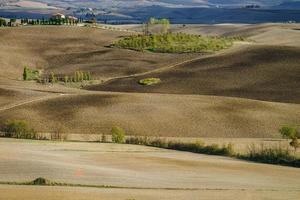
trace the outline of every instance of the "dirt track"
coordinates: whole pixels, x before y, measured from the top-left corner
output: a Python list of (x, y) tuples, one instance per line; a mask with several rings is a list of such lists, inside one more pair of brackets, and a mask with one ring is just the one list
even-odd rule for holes
[[(147, 147), (124, 145), (88, 143), (61, 143), (0, 139), (0, 156), (1, 162), (0, 169), (1, 173), (0, 181), (28, 181), (40, 176), (53, 180), (68, 183), (77, 183), (95, 185), (105, 185), (125, 187), (137, 187), (137, 189), (76, 189), (78, 195), (73, 198), (82, 199), (95, 198), (102, 195), (111, 199), (124, 199), (128, 198), (145, 199), (157, 198), (159, 194), (165, 199), (173, 199), (175, 194), (179, 194), (179, 199), (185, 199), (189, 197), (193, 199), (198, 199), (198, 195), (203, 194), (200, 198), (215, 196), (218, 200), (224, 194), (225, 199), (235, 198), (245, 195), (250, 199), (257, 199), (268, 198), (272, 199), (284, 196), (294, 200), (300, 193), (300, 176), (299, 169), (246, 162), (215, 156), (207, 156), (196, 154), (165, 150)], [(35, 191), (41, 195), (45, 192), (45, 197), (56, 199), (63, 197), (70, 198), (75, 188), (59, 188), (12, 186), (5, 186), (0, 186), (1, 195), (0, 199), (18, 197), (22, 194), (23, 199), (37, 198), (36, 194), (31, 192)], [(174, 188), (175, 191), (169, 191), (163, 188)], [(54, 196), (50, 191), (57, 191)], [(196, 191), (185, 191), (192, 188)], [(151, 190), (142, 188), (158, 188)], [(89, 195), (84, 196), (85, 192)]]

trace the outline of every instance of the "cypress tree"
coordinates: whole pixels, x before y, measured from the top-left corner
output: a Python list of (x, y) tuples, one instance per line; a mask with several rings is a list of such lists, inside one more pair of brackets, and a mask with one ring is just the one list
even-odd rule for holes
[(23, 76), (23, 80), (26, 80), (24, 81), (29, 80), (29, 69), (26, 67), (24, 67)]

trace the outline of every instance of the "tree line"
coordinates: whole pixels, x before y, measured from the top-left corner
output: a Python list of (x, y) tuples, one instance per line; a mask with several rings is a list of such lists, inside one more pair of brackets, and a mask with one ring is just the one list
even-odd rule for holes
[[(25, 18), (20, 20), (20, 24), (23, 25), (77, 25), (78, 23), (82, 23), (85, 21), (81, 18), (80, 18), (76, 20), (72, 20), (67, 18), (61, 19), (50, 18), (46, 19), (47, 18), (37, 19), (31, 19)], [(14, 18), (7, 20), (0, 18), (0, 27), (8, 27), (15, 26), (17, 21), (18, 20)]]
[(25, 81), (29, 81), (34, 80), (41, 83), (55, 83), (60, 81), (61, 82), (69, 83), (74, 82), (79, 82), (88, 81), (92, 80), (92, 76), (91, 72), (87, 71), (76, 71), (75, 70), (74, 75), (69, 76), (69, 75), (56, 74), (53, 72), (45, 74), (44, 73), (43, 74), (41, 70), (31, 69), (28, 67), (24, 67), (23, 74), (23, 80)]
[(83, 22), (83, 20), (84, 19), (80, 18), (76, 20), (71, 20), (67, 18), (59, 19), (61, 18), (54, 18), (44, 19), (46, 18), (38, 19), (29, 19), (25, 18), (27, 19), (21, 19), (21, 24), (23, 25), (27, 24), (32, 25), (76, 25)]
[(16, 21), (16, 19), (14, 18), (12, 18), (8, 20), (2, 19), (4, 18), (0, 18), (0, 27), (11, 26), (13, 26)]

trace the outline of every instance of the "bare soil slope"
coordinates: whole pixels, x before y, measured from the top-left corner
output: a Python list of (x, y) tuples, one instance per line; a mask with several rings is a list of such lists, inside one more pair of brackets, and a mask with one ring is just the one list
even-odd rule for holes
[(168, 63), (178, 62), (180, 60), (189, 58), (194, 55), (154, 54), (115, 49), (107, 47), (120, 37), (130, 34), (125, 32), (105, 30), (85, 27), (56, 27), (38, 26), (36, 27), (6, 28), (0, 28), (0, 66), (0, 78), (21, 79), (24, 66), (28, 66), (32, 68), (42, 69), (48, 72), (54, 72), (60, 74), (68, 74), (72, 75), (76, 70), (91, 71), (95, 78), (104, 78), (139, 73), (161, 67)]
[[(213, 55), (159, 54), (113, 49), (106, 47), (118, 38), (130, 34), (125, 32), (95, 29), (84, 27), (35, 27), (9, 28), (0, 28), (0, 118), (1, 122), (11, 119), (23, 119), (28, 121), (40, 132), (52, 132), (62, 127), (66, 133), (109, 133), (112, 126), (118, 125), (125, 129), (129, 134), (194, 137), (279, 137), (278, 128), (284, 124), (296, 125), (300, 123), (299, 102), (300, 97), (299, 90), (299, 47), (287, 43), (278, 45), (267, 40), (269, 44), (240, 44), (233, 48)], [(45, 85), (15, 80), (21, 77), (24, 65), (58, 73), (70, 74), (79, 69), (92, 71), (96, 78), (113, 79), (102, 85), (98, 85), (88, 88), (92, 90), (104, 90), (108, 92), (90, 91), (68, 88), (61, 84)], [(213, 32), (218, 30), (224, 34), (229, 34), (240, 29), (251, 34), (261, 40), (273, 31), (286, 31), (272, 25), (258, 25), (249, 27), (245, 25), (235, 25), (237, 29), (227, 28), (223, 26), (213, 26)], [(162, 83), (148, 87), (140, 86), (137, 81), (145, 77), (161, 77)], [(264, 102), (235, 98), (228, 98), (222, 96), (238, 97), (271, 101), (278, 101), (283, 103)], [(190, 59), (196, 60), (169, 68), (167, 67)], [(289, 41), (290, 35), (283, 35), (282, 41)], [(147, 75), (136, 75), (136, 73), (147, 73)], [(124, 93), (115, 93), (110, 91), (119, 91)], [(141, 94), (127, 93), (123, 92), (136, 92)]]
[[(204, 58), (158, 72), (151, 73), (146, 75), (112, 80), (102, 85), (88, 87), (92, 90), (98, 90), (130, 92), (187, 94), (215, 95), (220, 96), (229, 96), (271, 101), (300, 103), (300, 90), (296, 90), (300, 87), (300, 47), (272, 46), (261, 46), (253, 45), (242, 49), (228, 53)], [(149, 77), (154, 77), (162, 79), (161, 83), (150, 87), (139, 85), (137, 81)]]
[(65, 133), (100, 133), (110, 134), (111, 127), (117, 125), (123, 128), (131, 135), (145, 135), (195, 137), (279, 137), (278, 128), (284, 124), (300, 124), (300, 104), (295, 104), (273, 103), (234, 98), (203, 96), (145, 94), (98, 93), (81, 95), (67, 95), (35, 102), (16, 107), (7, 111), (0, 111), (0, 120), (15, 119), (24, 119), (31, 123), (38, 131), (47, 133), (55, 131), (64, 126)]

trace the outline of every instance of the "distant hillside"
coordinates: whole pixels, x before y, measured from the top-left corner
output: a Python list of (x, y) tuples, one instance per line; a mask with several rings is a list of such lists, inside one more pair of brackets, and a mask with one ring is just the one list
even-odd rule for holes
[(295, 21), (300, 22), (300, 11), (280, 10), (254, 9), (236, 8), (237, 9), (219, 8), (169, 8), (158, 6), (150, 6), (152, 7), (147, 7), (136, 10), (125, 11), (125, 14), (133, 17), (131, 18), (138, 19), (144, 21), (153, 16), (160, 18), (169, 18), (172, 23), (253, 23), (276, 22), (280, 22)]
[(208, 7), (214, 7), (218, 6), (223, 7), (233, 6), (234, 7), (247, 5), (252, 4), (256, 4), (262, 6), (275, 6), (285, 2), (294, 2), (291, 0), (225, 0), (227, 1), (221, 0), (202, 0), (198, 1), (192, 0), (142, 0), (144, 1), (138, 0), (116, 0), (112, 1), (102, 0), (84, 0), (86, 1), (78, 0), (63, 1), (57, 0), (33, 0), (31, 1), (42, 2), (52, 5), (64, 7), (81, 7), (104, 8), (110, 8), (117, 9), (124, 8), (145, 7), (154, 5), (168, 7), (193, 7), (197, 6)]
[[(199, 1), (191, 0), (129, 0), (118, 0), (114, 1), (100, 0), (88, 0), (84, 1), (78, 0), (63, 1), (53, 0), (44, 0), (20, 1), (16, 3), (12, 3), (6, 0), (0, 1), (0, 17), (13, 18), (38, 18), (47, 17), (56, 12), (61, 12), (83, 18), (88, 19), (96, 17), (100, 21), (112, 24), (119, 24), (142, 23), (154, 16), (158, 18), (167, 18), (171, 19), (172, 23), (184, 23), (188, 24), (205, 23), (209, 24), (220, 23), (254, 23), (277, 22), (284, 22), (293, 21), (300, 22), (300, 1), (268, 0), (203, 0)], [(44, 8), (30, 8), (27, 6), (44, 5)], [(253, 5), (254, 9), (250, 9)], [(245, 8), (247, 6), (250, 8)]]
[(300, 8), (300, 1), (296, 1), (298, 2), (285, 2), (277, 6), (271, 7), (274, 9), (284, 9), (295, 10), (299, 10)]

